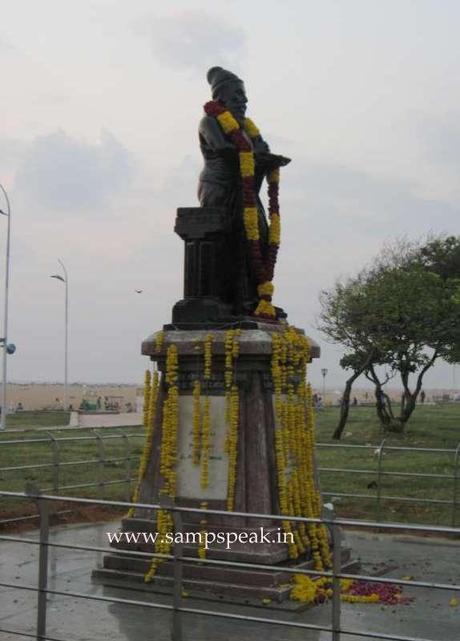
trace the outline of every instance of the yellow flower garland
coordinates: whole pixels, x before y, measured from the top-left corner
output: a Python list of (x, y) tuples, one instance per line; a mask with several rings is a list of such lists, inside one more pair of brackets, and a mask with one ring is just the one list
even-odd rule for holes
[(144, 394), (143, 417), (143, 425), (147, 430), (148, 424), (148, 420), (149, 402), (150, 396), (151, 378), (151, 374), (150, 370), (146, 370), (144, 380)]
[(192, 441), (192, 459), (194, 464), (196, 465), (200, 464), (201, 441), (201, 384), (199, 380), (195, 380), (193, 386), (193, 415), (192, 424), (193, 422), (192, 432), (193, 436)]
[(204, 489), (208, 487), (209, 483), (209, 465), (210, 443), (210, 399), (207, 395), (204, 402), (204, 408), (202, 420), (201, 442), (200, 481), (201, 488)]
[[(200, 521), (200, 536), (198, 550), (198, 555), (200, 559), (206, 559), (206, 550), (203, 542), (205, 539), (206, 533), (206, 529), (207, 521), (205, 515)], [(200, 505), (200, 509), (208, 509), (208, 503), (203, 501)]]
[(204, 372), (203, 376), (204, 380), (208, 380), (211, 378), (212, 368), (212, 345), (214, 338), (212, 334), (208, 334), (204, 341)]
[(164, 331), (160, 331), (156, 333), (155, 338), (155, 350), (157, 353), (161, 352), (164, 342)]
[[(253, 140), (260, 135), (260, 131), (249, 117), (245, 119), (242, 128), (231, 112), (218, 102), (212, 101), (204, 106), (205, 112), (208, 116), (215, 117), (224, 133), (230, 137), (238, 150), (240, 174), (242, 181), (246, 183), (246, 189), (243, 189), (243, 220), (246, 237), (250, 244), (255, 243), (258, 247), (251, 247), (251, 254), (259, 285), (271, 284), (278, 249), (280, 242), (280, 223), (278, 195), (279, 181), (279, 168), (275, 168), (267, 174), (269, 200), (269, 238), (270, 252), (266, 262), (259, 246), (260, 236), (258, 225), (258, 214), (254, 196), (255, 164), (253, 147), (248, 142), (243, 135), (241, 129)], [(276, 320), (276, 310), (272, 303), (272, 294), (259, 295), (259, 300), (254, 315)]]
[[(271, 368), (274, 387), (274, 403), (277, 422), (275, 433), (275, 447), (280, 508), (281, 514), (290, 514), (312, 518), (320, 518), (321, 501), (314, 475), (314, 455), (313, 413), (311, 401), (311, 389), (306, 384), (306, 366), (310, 359), (310, 353), (308, 341), (303, 334), (289, 326), (281, 333), (272, 333), (272, 359)], [(319, 572), (330, 565), (330, 553), (328, 536), (324, 526), (313, 524), (299, 524), (294, 526), (287, 520), (282, 522), (285, 532), (292, 534), (294, 541), (288, 547), (290, 557), (295, 558), (309, 546), (315, 567)]]
[(230, 392), (230, 401), (228, 433), (227, 443), (228, 459), (228, 473), (227, 496), (227, 510), (232, 511), (234, 508), (235, 495), (236, 477), (236, 469), (238, 450), (238, 437), (239, 415), (239, 394), (237, 385), (232, 385)]
[(224, 346), (225, 350), (225, 367), (224, 376), (226, 403), (226, 411), (227, 433), (225, 443), (225, 450), (228, 455), (227, 509), (231, 512), (234, 508), (236, 477), (236, 469), (238, 449), (239, 404), (239, 393), (238, 388), (234, 380), (234, 364), (239, 354), (239, 344), (238, 339), (241, 334), (241, 330), (227, 330), (225, 334)]
[[(294, 585), (290, 593), (290, 598), (305, 603), (321, 602), (332, 597), (333, 592), (331, 580), (327, 577), (317, 579), (313, 579), (307, 575), (295, 575), (294, 580)], [(342, 579), (340, 582), (340, 597), (342, 601), (352, 603), (376, 603), (380, 601), (380, 597), (378, 593), (374, 593), (367, 595), (348, 594), (348, 591), (353, 587), (354, 580)]]
[[(135, 503), (139, 500), (141, 484), (145, 476), (150, 458), (151, 454), (154, 430), (155, 424), (156, 404), (159, 388), (159, 375), (157, 371), (155, 371), (152, 380), (150, 395), (150, 403), (149, 420), (147, 426), (147, 432), (139, 465), (137, 482), (132, 497), (132, 502)], [(130, 518), (134, 516), (135, 508), (131, 507), (126, 514), (126, 518)]]
[[(167, 394), (163, 407), (162, 438), (160, 458), (160, 473), (165, 481), (160, 493), (169, 496), (174, 499), (176, 494), (176, 474), (177, 446), (179, 419), (178, 363), (177, 345), (172, 344), (168, 347), (166, 357), (166, 369), (165, 382), (168, 387)], [(171, 532), (173, 528), (172, 515), (166, 510), (158, 510), (156, 526), (158, 535), (155, 545), (155, 552), (167, 554), (171, 551), (171, 544), (166, 539), (166, 533)], [(150, 582), (153, 578), (160, 563), (160, 559), (154, 558), (144, 578), (144, 582)]]

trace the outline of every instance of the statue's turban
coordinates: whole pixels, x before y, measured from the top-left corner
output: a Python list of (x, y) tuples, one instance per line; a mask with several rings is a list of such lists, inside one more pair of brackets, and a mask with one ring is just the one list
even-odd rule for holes
[(212, 93), (214, 96), (218, 90), (225, 84), (231, 82), (243, 82), (240, 78), (231, 72), (226, 70), (218, 66), (216, 66), (209, 69), (207, 73), (207, 80), (211, 87)]

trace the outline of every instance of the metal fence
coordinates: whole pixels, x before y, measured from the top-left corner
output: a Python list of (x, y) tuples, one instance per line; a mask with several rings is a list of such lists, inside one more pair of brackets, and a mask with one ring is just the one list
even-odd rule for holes
[[(138, 433), (127, 433), (124, 428), (103, 427), (99, 428), (76, 427), (68, 428), (58, 427), (54, 428), (39, 428), (40, 436), (32, 438), (10, 438), (0, 440), (0, 448), (9, 447), (47, 445), (50, 449), (50, 462), (38, 463), (0, 467), (0, 475), (4, 473), (19, 472), (29, 473), (34, 470), (41, 471), (50, 470), (52, 474), (52, 486), (39, 488), (43, 492), (52, 492), (56, 494), (71, 491), (97, 487), (102, 494), (107, 486), (124, 485), (125, 489), (124, 494), (129, 501), (131, 497), (132, 482), (136, 479), (132, 474), (136, 472), (139, 456), (133, 454), (133, 439), (140, 445), (144, 440), (144, 430), (140, 426)], [(61, 448), (62, 444), (74, 444), (94, 441), (96, 448), (96, 458), (69, 460), (62, 460)], [(77, 466), (95, 466), (95, 482), (62, 484), (62, 470)], [(106, 455), (106, 446), (108, 442), (121, 439), (124, 444), (124, 455), (120, 457), (110, 457)], [(120, 479), (107, 479), (105, 468), (107, 464), (118, 464), (123, 464), (125, 472), (124, 477)], [(22, 521), (38, 518), (37, 514), (17, 517), (0, 520), (0, 524)], [(73, 435), (67, 436), (56, 436), (55, 434), (69, 429)], [(103, 434), (114, 429), (117, 433)], [(12, 436), (20, 430), (11, 430)], [(86, 432), (81, 435), (77, 432)]]
[[(374, 507), (374, 516), (376, 520), (380, 521), (382, 517), (382, 501), (389, 501), (430, 505), (441, 505), (449, 508), (451, 515), (451, 526), (456, 527), (458, 504), (459, 506), (459, 484), (460, 472), (459, 468), (460, 454), (460, 441), (455, 449), (447, 448), (435, 448), (392, 446), (386, 444), (386, 439), (383, 439), (378, 446), (368, 444), (316, 443), (316, 449), (331, 448), (338, 450), (364, 450), (373, 451), (377, 458), (377, 469), (362, 469), (331, 467), (318, 467), (319, 473), (342, 473), (358, 475), (371, 475), (375, 476), (376, 491)], [(445, 474), (384, 470), (384, 455), (391, 452), (421, 453), (437, 455), (446, 455), (451, 457), (453, 470), (453, 474)], [(439, 479), (446, 482), (445, 493), (448, 498), (436, 499), (423, 497), (391, 496), (382, 494), (382, 481), (383, 477), (396, 477), (404, 479)], [(323, 496), (347, 498), (366, 499), (373, 498), (366, 494), (331, 492), (326, 488), (322, 492)]]
[(330, 633), (332, 641), (340, 641), (342, 633), (387, 641), (429, 641), (418, 637), (405, 636), (355, 629), (348, 629), (342, 625), (340, 589), (340, 579), (368, 581), (444, 591), (460, 591), (460, 585), (398, 579), (390, 579), (378, 576), (343, 573), (341, 569), (341, 532), (343, 528), (377, 528), (389, 531), (410, 531), (415, 534), (460, 535), (460, 529), (435, 526), (406, 525), (335, 518), (331, 511), (321, 519), (317, 519), (280, 515), (273, 515), (178, 507), (169, 500), (158, 504), (150, 504), (65, 497), (70, 503), (151, 509), (167, 509), (172, 511), (175, 532), (183, 532), (182, 514), (193, 513), (283, 521), (287, 519), (293, 522), (312, 524), (322, 523), (330, 530), (332, 547), (332, 569), (327, 571), (320, 571), (283, 566), (283, 571), (296, 574), (328, 577), (332, 582), (331, 613), (330, 625), (325, 625), (223, 612), (216, 609), (192, 608), (183, 605), (183, 584), (182, 575), (184, 562), (216, 565), (225, 567), (279, 570), (279, 566), (254, 564), (232, 561), (183, 556), (183, 543), (174, 542), (173, 554), (148, 553), (130, 550), (117, 549), (117, 553), (146, 557), (172, 560), (174, 564), (174, 580), (171, 604), (163, 604), (77, 592), (48, 589), (48, 551), (50, 547), (110, 553), (112, 548), (64, 544), (49, 541), (49, 524), (50, 506), (53, 502), (62, 500), (61, 496), (43, 495), (33, 488), (26, 493), (0, 492), (0, 497), (11, 497), (36, 501), (40, 520), (40, 533), (38, 541), (20, 537), (0, 535), (0, 541), (39, 545), (38, 574), (37, 587), (0, 581), (0, 587), (37, 592), (37, 617), (35, 635), (2, 628), (0, 632), (33, 638), (38, 640), (61, 641), (65, 640), (47, 636), (47, 595), (63, 596), (167, 610), (172, 612), (171, 641), (183, 641), (182, 614), (190, 614), (220, 618)]
[[(382, 520), (382, 506), (387, 501), (411, 505), (443, 506), (450, 515), (449, 519), (452, 527), (456, 527), (460, 496), (460, 442), (456, 448), (422, 448), (387, 445), (385, 439), (378, 445), (361, 445), (337, 443), (316, 443), (317, 450), (352, 451), (365, 451), (374, 452), (376, 469), (359, 469), (347, 467), (336, 467), (318, 466), (323, 496), (332, 498), (366, 500), (372, 501), (372, 517), (378, 521)], [(102, 495), (105, 489), (112, 485), (124, 485), (122, 496), (129, 500), (139, 457), (133, 454), (133, 445), (140, 447), (144, 438), (144, 431), (140, 426), (137, 432), (126, 433), (126, 428), (84, 428), (73, 427), (69, 436), (57, 436), (55, 432), (63, 432), (62, 428), (40, 430), (40, 436), (36, 438), (17, 439), (13, 438), (0, 440), (0, 447), (15, 446), (44, 444), (50, 447), (50, 461), (32, 464), (1, 467), (0, 473), (20, 472), (29, 473), (33, 470), (52, 470), (52, 482), (50, 486), (39, 488), (44, 492), (60, 493), (96, 487)], [(422, 453), (435, 456), (444, 455), (449, 459), (452, 473), (433, 473), (386, 470), (384, 455), (391, 452)], [(382, 492), (382, 479), (395, 477), (403, 479), (443, 480), (443, 498), (429, 498), (422, 496), (387, 495)], [(321, 478), (330, 473), (369, 476), (373, 477), (375, 484), (375, 494), (332, 491)], [(62, 460), (61, 445), (66, 444), (93, 441), (96, 446), (96, 456), (92, 458), (72, 460)], [(82, 465), (89, 466), (93, 465), (95, 469), (95, 480), (91, 482), (66, 484), (62, 482), (62, 471), (67, 468)], [(115, 457), (107, 456), (107, 444), (121, 439), (124, 444), (124, 455)], [(117, 479), (107, 478), (106, 469), (107, 464), (121, 464), (124, 468), (124, 477)], [(14, 520), (18, 521), (38, 517), (32, 516), (1, 520), (0, 524)], [(92, 432), (80, 435), (81, 430), (87, 432)], [(103, 433), (109, 431), (118, 433)]]

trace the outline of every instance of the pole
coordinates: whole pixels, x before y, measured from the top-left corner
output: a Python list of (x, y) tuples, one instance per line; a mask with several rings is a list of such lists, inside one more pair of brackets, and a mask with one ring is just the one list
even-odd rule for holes
[(64, 370), (65, 368), (64, 377), (64, 410), (66, 410), (68, 406), (68, 315), (68, 276), (67, 271), (64, 264), (60, 258), (58, 261), (62, 267), (65, 275), (65, 359)]
[(39, 641), (46, 639), (47, 609), (47, 595), (46, 591), (48, 586), (48, 557), (49, 525), (49, 505), (47, 501), (39, 498), (37, 500), (40, 518), (39, 545), (39, 564), (38, 587), (37, 619), (36, 638)]
[(7, 356), (8, 334), (8, 310), (9, 288), (10, 254), (11, 219), (11, 212), (9, 199), (6, 191), (0, 183), (0, 188), (5, 198), (7, 205), (7, 212), (0, 211), (4, 215), (8, 217), (7, 230), (6, 253), (5, 284), (4, 313), (3, 334), (3, 345), (2, 366), (3, 374), (1, 415), (0, 430), (4, 430), (6, 427), (7, 403)]
[(66, 410), (68, 406), (68, 323), (69, 316), (68, 309), (69, 304), (68, 287), (68, 274), (65, 266), (62, 260), (58, 258), (58, 261), (62, 268), (64, 273), (64, 277), (58, 274), (51, 275), (52, 278), (62, 281), (65, 285), (65, 326), (64, 349), (64, 386), (63, 405), (63, 409)]

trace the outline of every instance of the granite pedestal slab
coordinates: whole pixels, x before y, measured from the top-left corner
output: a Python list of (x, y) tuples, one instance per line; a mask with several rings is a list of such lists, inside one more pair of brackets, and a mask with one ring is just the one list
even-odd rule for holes
[[(161, 348), (157, 348), (156, 334), (149, 337), (142, 343), (142, 353), (156, 362), (160, 372), (165, 372), (167, 347), (173, 343), (177, 348), (178, 358), (179, 415), (176, 505), (200, 508), (205, 501), (209, 509), (226, 510), (228, 463), (224, 442), (227, 429), (225, 417), (225, 330), (213, 329), (212, 374), (207, 384), (203, 382), (203, 342), (210, 330), (171, 330), (165, 332)], [(254, 321), (256, 329), (242, 329), (238, 339), (239, 349), (234, 375), (239, 391), (240, 418), (239, 422), (234, 511), (264, 514), (280, 514), (275, 451), (275, 432), (277, 428), (273, 400), (273, 383), (271, 374), (272, 332), (282, 332), (285, 327), (283, 323), (267, 323)], [(206, 558), (267, 565), (279, 565), (279, 571), (206, 565), (194, 562), (184, 563), (184, 588), (188, 591), (244, 601), (265, 598), (280, 602), (288, 598), (290, 574), (284, 569), (294, 563), (289, 559), (287, 544), (261, 541), (256, 543), (236, 543), (228, 550), (224, 544), (210, 546)], [(121, 580), (128, 580), (151, 590), (168, 588), (173, 580), (171, 562), (162, 562), (152, 583), (144, 584), (143, 577), (150, 563), (144, 558), (118, 554), (114, 552), (104, 558), (103, 567), (94, 573), (98, 580), (115, 585)], [(192, 462), (193, 384), (199, 378), (202, 382), (202, 397), (209, 396), (211, 415), (211, 448), (209, 464), (209, 487), (202, 489), (200, 483), (200, 468)], [(162, 381), (158, 396), (151, 454), (146, 473), (140, 489), (139, 502), (158, 503), (163, 482), (159, 465), (162, 434), (162, 411), (166, 388)], [(213, 532), (259, 533), (262, 526), (270, 532), (270, 540), (276, 538), (281, 525), (279, 521), (242, 516), (210, 515), (206, 516), (206, 531)], [(132, 532), (155, 532), (155, 515), (153, 510), (138, 509), (132, 518), (123, 519), (122, 530)], [(182, 513), (184, 532), (200, 531), (200, 514)], [(125, 544), (119, 542), (112, 547), (152, 552), (152, 543)], [(313, 567), (308, 549), (294, 564), (301, 567)], [(183, 550), (186, 556), (198, 556), (198, 545), (189, 545)], [(311, 358), (319, 357), (319, 347), (311, 340)]]

